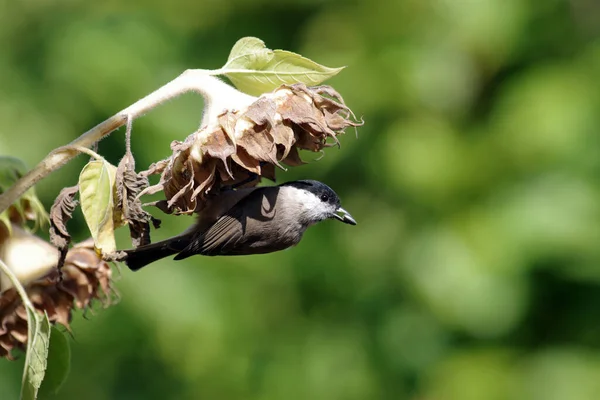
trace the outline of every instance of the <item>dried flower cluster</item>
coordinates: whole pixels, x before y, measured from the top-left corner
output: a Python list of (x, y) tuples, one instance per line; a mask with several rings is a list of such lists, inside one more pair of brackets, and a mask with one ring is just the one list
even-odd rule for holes
[(205, 195), (224, 186), (236, 185), (253, 186), (259, 182), (261, 176), (275, 181), (275, 167), (296, 166), (303, 163), (297, 150), (319, 151), (326, 147), (339, 144), (337, 136), (347, 128), (362, 125), (356, 119), (339, 94), (329, 86), (308, 87), (300, 83), (292, 85), (283, 85), (272, 92), (263, 95), (244, 110), (227, 110), (218, 117), (218, 123), (200, 129), (192, 134), (183, 142), (172, 142), (173, 155), (168, 159), (152, 165), (145, 175), (162, 174), (160, 182), (146, 191), (153, 193), (163, 190), (167, 201), (157, 205), (166, 212), (191, 213), (199, 211), (202, 207)]
[[(41, 312), (45, 311), (48, 315), (50, 322), (60, 324), (69, 329), (73, 309), (88, 309), (92, 304), (92, 300), (99, 300), (104, 307), (108, 306), (113, 302), (114, 292), (111, 283), (112, 272), (110, 266), (95, 253), (91, 240), (72, 247), (67, 254), (64, 266), (62, 268), (62, 282), (58, 278), (58, 272), (56, 268), (47, 276), (28, 285), (26, 289), (29, 297), (35, 308)], [(27, 341), (27, 314), (24, 306), (14, 287), (2, 292), (0, 299), (0, 358), (13, 359), (13, 349), (25, 350)]]
[[(60, 280), (57, 267), (61, 253), (57, 248), (34, 234), (26, 226), (32, 221), (36, 227), (46, 222), (48, 217), (33, 188), (0, 215), (0, 260), (12, 271), (19, 281), (25, 287), (29, 298), (35, 308), (41, 312), (46, 312), (51, 322), (60, 324), (69, 329), (69, 323), (73, 309), (88, 309), (96, 298), (104, 306), (110, 305), (114, 296), (111, 280), (112, 272), (109, 265), (95, 252), (93, 243), (90, 239), (65, 251), (65, 259)], [(20, 297), (7, 276), (0, 271), (0, 358), (14, 359), (14, 349), (25, 350), (27, 341), (27, 313)], [(1, 174), (0, 192), (21, 176), (25, 168), (18, 160), (5, 157), (0, 159)]]

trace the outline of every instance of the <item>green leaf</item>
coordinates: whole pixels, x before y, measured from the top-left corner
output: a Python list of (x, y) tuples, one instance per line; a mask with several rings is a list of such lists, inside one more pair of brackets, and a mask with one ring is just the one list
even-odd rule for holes
[(249, 67), (259, 68), (261, 65), (265, 65), (273, 58), (273, 51), (267, 48), (262, 40), (254, 37), (246, 37), (237, 41), (233, 47), (224, 68), (233, 69), (245, 69)]
[(67, 337), (56, 327), (52, 327), (50, 341), (50, 345), (48, 355), (48, 360), (45, 378), (40, 389), (40, 396), (43, 398), (49, 397), (57, 393), (60, 388), (65, 381), (70, 371), (70, 361), (71, 357), (70, 350), (70, 345)]
[(25, 363), (21, 394), (21, 400), (35, 400), (46, 370), (51, 327), (46, 313), (42, 315), (36, 312), (31, 307), (26, 307), (28, 319), (28, 338)]
[(275, 89), (283, 84), (292, 84), (301, 82), (311, 86), (317, 85), (339, 73), (343, 68), (331, 68), (323, 66), (298, 54), (289, 51), (268, 49), (262, 40), (252, 37), (247, 37), (239, 40), (233, 47), (226, 64), (218, 73), (228, 77), (238, 89), (251, 95), (257, 96)]
[(82, 170), (79, 177), (79, 185), (81, 208), (87, 224), (97, 249), (101, 250), (103, 254), (113, 253), (116, 249), (116, 245), (114, 235), (114, 225), (113, 216), (116, 167), (103, 160), (95, 160), (89, 162)]

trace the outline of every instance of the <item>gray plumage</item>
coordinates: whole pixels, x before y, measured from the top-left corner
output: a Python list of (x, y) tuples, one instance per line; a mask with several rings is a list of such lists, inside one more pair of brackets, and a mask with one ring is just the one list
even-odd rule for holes
[(174, 259), (179, 260), (198, 254), (208, 256), (261, 254), (282, 250), (298, 244), (307, 228), (320, 221), (330, 218), (335, 218), (343, 222), (354, 225), (355, 221), (340, 205), (339, 197), (330, 187), (318, 181), (305, 180), (289, 182), (276, 186), (223, 191), (212, 198), (200, 213), (197, 222), (185, 232), (175, 237), (127, 251), (126, 263), (130, 269), (137, 270), (154, 261), (177, 253)]

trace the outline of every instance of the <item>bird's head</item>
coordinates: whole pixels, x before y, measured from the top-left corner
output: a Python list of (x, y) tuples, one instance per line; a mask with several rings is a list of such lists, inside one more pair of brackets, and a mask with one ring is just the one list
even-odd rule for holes
[(327, 219), (336, 219), (347, 224), (356, 225), (356, 222), (348, 212), (341, 207), (341, 202), (337, 194), (328, 186), (321, 182), (313, 180), (300, 180), (285, 183), (280, 186), (286, 189), (289, 193), (290, 198), (298, 205), (300, 215), (299, 216), (307, 225), (311, 225), (320, 221)]

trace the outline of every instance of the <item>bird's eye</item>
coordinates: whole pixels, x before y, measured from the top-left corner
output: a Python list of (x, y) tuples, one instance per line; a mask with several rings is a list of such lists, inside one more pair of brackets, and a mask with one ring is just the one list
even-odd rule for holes
[(320, 199), (322, 200), (320, 201), (327, 202), (329, 199), (328, 195), (324, 194), (322, 194)]

